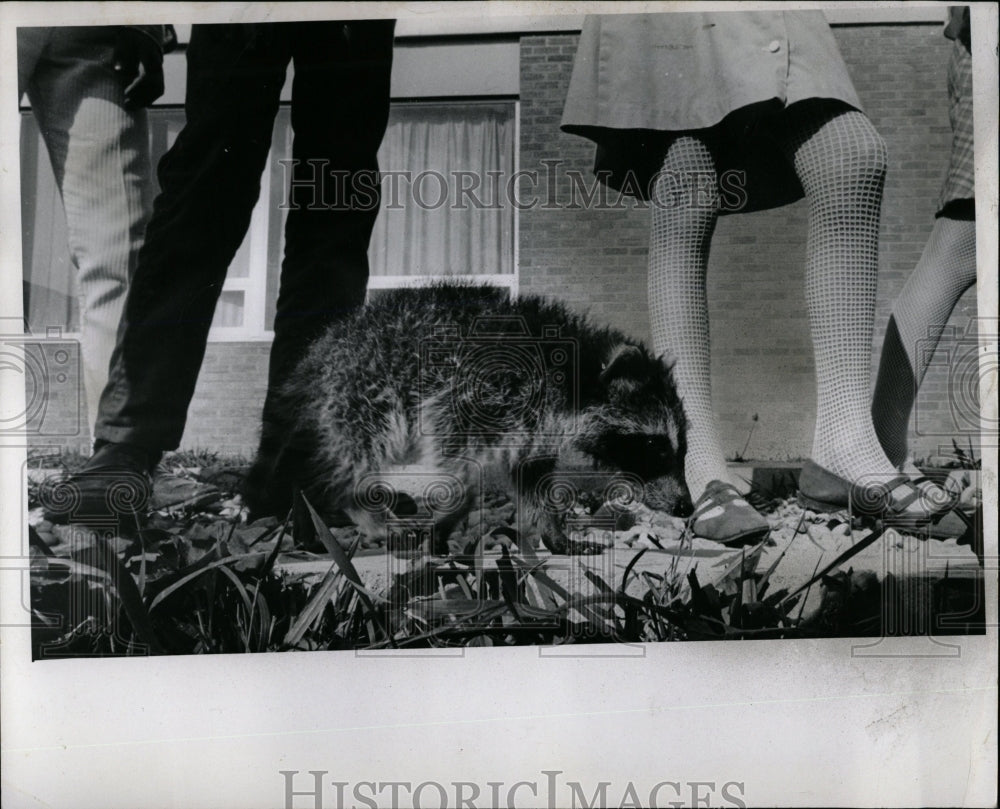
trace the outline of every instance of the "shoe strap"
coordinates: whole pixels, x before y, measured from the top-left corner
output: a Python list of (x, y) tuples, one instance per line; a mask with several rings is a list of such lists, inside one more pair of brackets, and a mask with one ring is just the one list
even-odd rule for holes
[(892, 500), (895, 504), (894, 509), (900, 512), (904, 511), (914, 502), (923, 496), (921, 490), (910, 477), (902, 474), (901, 476), (894, 478), (883, 484), (886, 494), (891, 497), (893, 492), (899, 488), (904, 486), (908, 488), (908, 494), (897, 500)]
[(701, 497), (696, 502), (690, 519), (693, 522), (699, 518), (706, 512), (712, 508), (739, 500), (746, 502), (745, 498), (733, 485), (717, 480), (713, 480), (707, 486)]
[(928, 484), (941, 490), (947, 492), (948, 490), (938, 481), (926, 476), (920, 476), (915, 478), (911, 478), (912, 482), (918, 486), (918, 487), (923, 484)]

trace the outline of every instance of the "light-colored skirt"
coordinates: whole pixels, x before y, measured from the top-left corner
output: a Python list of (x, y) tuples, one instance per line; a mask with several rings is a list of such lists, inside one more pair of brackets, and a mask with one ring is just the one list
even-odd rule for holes
[(679, 134), (700, 131), (713, 143), (719, 173), (732, 169), (746, 172), (750, 204), (740, 210), (759, 210), (789, 203), (804, 195), (797, 176), (770, 132), (781, 125), (781, 114), (788, 106), (814, 98), (861, 110), (860, 103), (826, 19), (819, 11), (670, 13), (643, 15), (588, 16), (583, 26), (562, 121), (562, 130), (591, 139), (599, 146), (594, 170), (611, 188), (644, 197), (671, 141)]

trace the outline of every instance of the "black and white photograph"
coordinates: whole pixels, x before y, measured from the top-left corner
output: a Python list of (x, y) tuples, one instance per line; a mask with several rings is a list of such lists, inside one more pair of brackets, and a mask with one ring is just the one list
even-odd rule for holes
[(1, 469), (5, 806), (514, 806), (997, 805), (997, 4), (472, 3), (6, 4), (0, 9), (2, 158)]

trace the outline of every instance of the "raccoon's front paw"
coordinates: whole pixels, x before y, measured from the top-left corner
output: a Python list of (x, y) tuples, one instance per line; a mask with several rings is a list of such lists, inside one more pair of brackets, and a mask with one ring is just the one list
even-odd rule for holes
[(282, 519), (292, 507), (293, 494), (291, 484), (275, 481), (271, 468), (258, 460), (251, 467), (241, 485), (239, 491), (249, 511), (249, 517), (251, 521), (271, 516)]
[(558, 539), (543, 535), (542, 540), (548, 550), (555, 555), (583, 556), (588, 555), (601, 555), (605, 550), (605, 545), (597, 542), (581, 541), (566, 538)]
[(564, 531), (549, 528), (540, 532), (541, 540), (545, 546), (552, 554), (578, 556), (602, 554), (613, 542), (613, 537), (610, 543), (603, 538), (599, 532), (588, 531), (584, 532), (574, 531), (569, 537)]
[(544, 531), (540, 535), (543, 543), (550, 552), (555, 555), (568, 555), (570, 542), (564, 534), (558, 534), (554, 532)]

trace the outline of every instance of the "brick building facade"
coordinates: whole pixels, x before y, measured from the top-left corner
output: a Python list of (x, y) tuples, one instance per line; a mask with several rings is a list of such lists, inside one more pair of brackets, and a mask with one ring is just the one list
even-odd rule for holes
[[(480, 38), (435, 39), (433, 46), (445, 51), (451, 46), (474, 56), (478, 47), (516, 60), (516, 94), (502, 86), (496, 94), (517, 101), (516, 164), (522, 172), (538, 172), (539, 184), (554, 182), (556, 204), (527, 205), (516, 213), (516, 290), (560, 297), (642, 340), (650, 338), (645, 290), (650, 211), (627, 199), (621, 208), (610, 210), (572, 204), (570, 171), (590, 179), (594, 147), (586, 140), (561, 133), (558, 128), (579, 30), (535, 30)], [(807, 456), (811, 443), (815, 402), (814, 373), (803, 287), (807, 208), (802, 201), (779, 209), (722, 218), (715, 234), (708, 282), (712, 332), (714, 400), (728, 454), (742, 453), (755, 413), (760, 417), (744, 455), (754, 459), (788, 460)], [(945, 79), (950, 44), (941, 34), (941, 24), (929, 21), (834, 24), (833, 30), (866, 111), (888, 144), (890, 164), (883, 208), (877, 319), (873, 353), (879, 350), (891, 303), (917, 261), (933, 223), (934, 208), (947, 163), (950, 138)], [(210, 342), (181, 447), (249, 454), (254, 448), (260, 408), (264, 396), (269, 342), (262, 339)], [(943, 364), (930, 369), (920, 395), (913, 450), (919, 458), (950, 447), (952, 435), (965, 444), (970, 430), (953, 415), (955, 371)], [(950, 325), (963, 335), (977, 313), (974, 289), (959, 304)], [(426, 45), (417, 38), (400, 42), (415, 52)], [(57, 410), (74, 397), (49, 402)], [(958, 342), (946, 347), (954, 353), (966, 349)], [(440, 95), (462, 96), (450, 89)]]
[[(721, 218), (714, 237), (708, 279), (713, 371), (713, 402), (722, 426), (723, 447), (734, 454), (743, 450), (755, 413), (759, 418), (746, 453), (748, 458), (782, 460), (805, 457), (809, 453), (814, 422), (815, 379), (803, 285), (807, 213), (805, 200), (778, 209)], [(950, 142), (945, 77), (951, 43), (941, 35), (941, 25), (923, 24), (833, 25), (834, 33), (867, 114), (886, 141), (890, 161), (883, 205), (876, 331), (873, 348), (873, 374), (892, 303), (918, 259), (933, 225), (936, 201), (947, 166)], [(589, 309), (594, 315), (644, 339), (650, 339), (646, 301), (649, 211), (632, 205), (626, 210), (533, 209), (520, 213), (520, 290), (560, 296)], [(558, 132), (559, 118), (569, 81), (577, 34), (526, 36), (521, 39), (521, 168), (559, 161), (558, 189), (569, 199), (568, 170), (591, 172), (594, 148), (587, 140)], [(938, 453), (940, 444), (949, 448), (951, 436), (967, 438), (950, 414), (950, 369), (935, 364), (929, 370), (920, 394), (913, 447), (916, 456)], [(976, 311), (975, 288), (960, 301), (949, 325), (963, 335)]]

